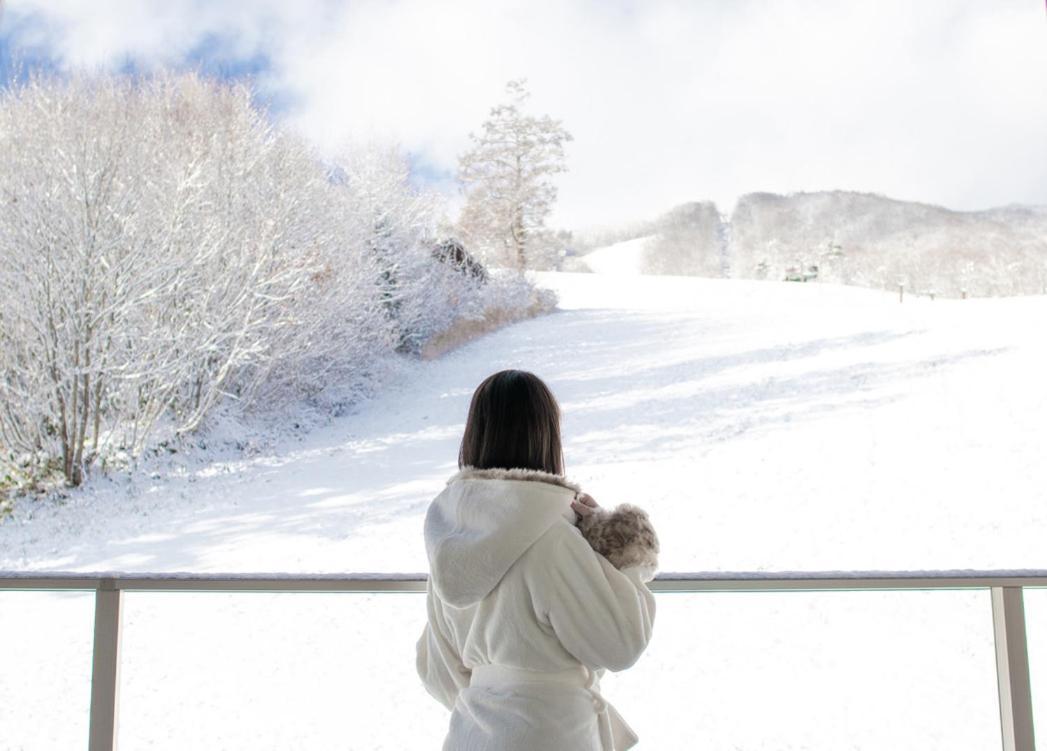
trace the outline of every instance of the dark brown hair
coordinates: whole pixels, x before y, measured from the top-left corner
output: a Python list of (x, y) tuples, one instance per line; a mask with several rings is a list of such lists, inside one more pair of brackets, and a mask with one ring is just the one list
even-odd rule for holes
[(564, 464), (560, 431), (560, 410), (555, 398), (544, 382), (532, 373), (518, 370), (503, 370), (488, 377), (479, 385), (472, 397), (459, 455), (459, 467), (492, 468), (523, 468), (564, 475)]

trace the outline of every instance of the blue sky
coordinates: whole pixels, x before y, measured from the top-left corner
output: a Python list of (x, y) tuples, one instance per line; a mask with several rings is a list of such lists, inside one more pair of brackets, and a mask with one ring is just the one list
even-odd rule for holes
[[(39, 11), (31, 11), (24, 14), (8, 13), (6, 18), (0, 17), (0, 88), (13, 85), (34, 74), (60, 75), (74, 67), (63, 56), (61, 48), (54, 39), (47, 15)], [(237, 47), (234, 30), (229, 32), (208, 31), (193, 41), (192, 45), (174, 59), (165, 62), (164, 67), (197, 71), (207, 76), (224, 80), (264, 81), (271, 71), (271, 61), (265, 49), (257, 49), (246, 53)], [(94, 67), (130, 74), (147, 72), (157, 67), (149, 56), (131, 53), (117, 54), (107, 58), (103, 64)], [(277, 119), (293, 105), (293, 93), (258, 84), (255, 88), (258, 101)]]
[[(55, 28), (53, 17), (42, 9), (27, 7), (0, 19), (0, 88), (16, 85), (33, 74), (60, 75), (74, 68), (98, 69), (134, 75), (153, 71), (160, 65), (168, 69), (196, 71), (204, 75), (222, 80), (251, 82), (257, 102), (277, 123), (296, 108), (294, 88), (280, 85), (273, 75), (273, 63), (268, 50), (261, 47), (245, 48), (237, 42), (238, 29), (200, 31), (198, 35), (190, 34), (191, 43), (176, 55), (164, 58), (159, 64), (150, 51), (115, 51), (89, 64), (79, 64), (69, 59)], [(425, 153), (408, 151), (413, 183), (419, 186), (437, 187), (448, 193), (456, 192), (454, 164), (437, 164)]]
[(48, 48), (22, 45), (21, 41), (38, 21), (32, 16), (18, 16), (9, 13), (0, 16), (0, 86), (7, 86), (22, 79), (31, 71), (56, 72), (58, 67)]
[(534, 111), (559, 117), (574, 136), (554, 222), (576, 229), (651, 217), (683, 201), (713, 199), (726, 211), (743, 192), (851, 189), (969, 209), (1014, 203), (1047, 204), (1047, 85), (1047, 21), (1041, 0), (777, 0), (601, 2), (597, 0), (359, 0), (355, 2), (259, 0), (8, 0), (0, 24), (0, 72), (8, 79), (14, 59), (31, 69), (58, 72), (82, 69), (145, 72), (163, 67), (192, 68), (223, 78), (248, 78), (273, 117), (326, 152), (352, 141), (375, 140), (398, 143), (411, 154), (416, 180), (452, 191), (456, 159), (510, 78), (527, 77)]

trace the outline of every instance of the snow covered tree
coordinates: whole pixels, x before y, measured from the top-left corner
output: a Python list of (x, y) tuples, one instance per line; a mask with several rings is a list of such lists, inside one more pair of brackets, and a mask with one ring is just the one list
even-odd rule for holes
[(0, 344), (0, 435), (5, 451), (60, 458), (58, 468), (71, 484), (78, 484), (107, 427), (103, 421), (122, 402), (120, 384), (129, 385), (134, 409), (148, 410), (137, 387), (156, 377), (160, 364), (134, 343), (155, 341), (154, 355), (164, 347), (156, 325), (159, 315), (150, 321), (138, 314), (146, 308), (159, 312), (174, 271), (170, 258), (152, 251), (162, 222), (156, 208), (157, 194), (136, 177), (154, 157), (133, 134), (145, 125), (142, 110), (126, 82), (77, 80), (58, 86), (36, 83), (6, 92), (0, 104), (0, 309), (4, 323)]
[(466, 192), (466, 199), (459, 222), (459, 231), (468, 248), (477, 250), (488, 264), (524, 269), (554, 267), (559, 259), (563, 239), (544, 226), (558, 193), (552, 177), (566, 170), (564, 145), (573, 138), (556, 119), (525, 114), (521, 109), (530, 96), (522, 79), (507, 83), (507, 101), (492, 108), (480, 135), (470, 134), (473, 146), (460, 157), (459, 178)]
[(0, 472), (38, 480), (43, 475), (61, 475), (70, 486), (81, 483), (92, 463), (131, 461), (154, 443), (160, 430), (168, 439), (197, 429), (220, 403), (237, 404), (244, 412), (287, 403), (287, 398), (314, 398), (334, 386), (322, 400), (336, 408), (370, 385), (381, 359), (395, 350), (414, 352), (457, 320), (483, 318), (495, 303), (513, 311), (533, 306), (533, 290), (526, 280), (482, 282), (434, 256), (435, 196), (412, 186), (407, 158), (396, 148), (373, 146), (346, 155), (334, 168), (321, 162), (301, 139), (279, 129), (254, 104), (247, 86), (162, 73), (142, 78), (103, 75), (35, 79), (0, 90)]
[(274, 382), (315, 384), (320, 362), (345, 362), (375, 351), (381, 328), (377, 295), (370, 292), (369, 254), (343, 227), (344, 206), (336, 202), (324, 169), (299, 141), (276, 131), (252, 104), (250, 90), (189, 76), (160, 76), (140, 81), (117, 77), (41, 79), (7, 90), (0, 98), (0, 400), (0, 463), (39, 463), (34, 457), (46, 457), (71, 485), (79, 484), (99, 451), (141, 454), (155, 425), (164, 417), (173, 432), (193, 430), (217, 403), (229, 396), (250, 405)]
[(396, 146), (372, 143), (347, 147), (334, 159), (334, 181), (344, 196), (346, 211), (359, 245), (365, 249), (375, 268), (373, 281), (397, 349), (403, 352), (417, 352), (428, 337), (448, 326), (458, 313), (457, 306), (467, 297), (479, 297), (477, 286), (434, 256), (438, 210), (437, 194), (412, 185), (408, 157)]

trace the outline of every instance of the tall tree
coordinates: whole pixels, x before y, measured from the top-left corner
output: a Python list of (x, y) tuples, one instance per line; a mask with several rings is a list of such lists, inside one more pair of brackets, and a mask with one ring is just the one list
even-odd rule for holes
[(470, 134), (472, 147), (460, 157), (459, 178), (466, 192), (466, 200), (459, 222), (459, 230), (468, 246), (477, 249), (487, 262), (495, 265), (514, 266), (519, 270), (554, 266), (564, 237), (546, 228), (545, 222), (558, 195), (552, 177), (566, 170), (564, 145), (573, 139), (559, 121), (547, 116), (537, 117), (523, 113), (522, 108), (529, 96), (524, 80), (512, 80), (506, 86), (507, 101), (492, 108), (480, 135)]

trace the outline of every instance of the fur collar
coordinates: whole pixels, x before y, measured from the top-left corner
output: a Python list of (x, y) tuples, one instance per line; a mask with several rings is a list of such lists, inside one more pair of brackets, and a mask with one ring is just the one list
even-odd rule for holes
[(474, 467), (466, 466), (448, 480), (448, 485), (459, 479), (482, 479), (528, 481), (542, 482), (557, 485), (571, 490), (576, 493), (580, 492), (580, 486), (568, 480), (562, 476), (538, 470), (519, 468), (508, 469), (498, 468), (479, 469)]

